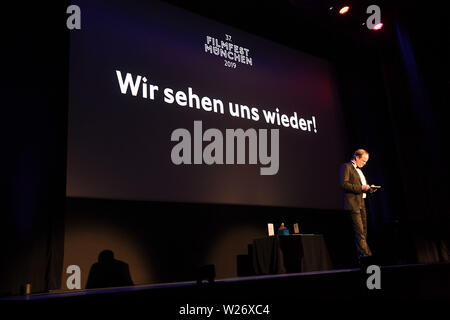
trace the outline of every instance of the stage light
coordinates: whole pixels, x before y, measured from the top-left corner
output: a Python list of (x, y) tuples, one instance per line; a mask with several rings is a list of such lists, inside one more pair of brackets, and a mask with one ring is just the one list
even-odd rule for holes
[(342, 14), (346, 14), (349, 10), (350, 8), (349, 6), (345, 6), (343, 7), (339, 10), (339, 14), (344, 15)]
[(380, 23), (376, 24), (373, 28), (374, 31), (379, 30), (383, 27), (383, 23)]

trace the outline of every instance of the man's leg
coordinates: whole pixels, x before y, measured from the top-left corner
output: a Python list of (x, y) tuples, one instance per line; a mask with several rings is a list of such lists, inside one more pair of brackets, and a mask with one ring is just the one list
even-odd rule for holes
[(362, 210), (359, 212), (352, 212), (351, 215), (353, 223), (353, 226), (355, 241), (358, 257), (371, 255), (370, 250), (367, 245), (366, 240), (366, 235), (365, 235), (363, 222), (362, 215)]
[(366, 252), (368, 256), (372, 256), (372, 253), (367, 243), (367, 212), (364, 205), (364, 208), (361, 208), (361, 218), (363, 226), (364, 242), (364, 244), (366, 248)]

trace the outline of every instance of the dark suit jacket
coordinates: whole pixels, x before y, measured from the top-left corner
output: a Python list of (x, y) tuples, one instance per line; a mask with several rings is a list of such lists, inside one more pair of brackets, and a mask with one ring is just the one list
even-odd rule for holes
[(363, 197), (362, 185), (360, 177), (352, 162), (349, 162), (342, 165), (341, 172), (341, 186), (343, 190), (343, 205), (344, 209), (352, 211), (359, 212), (364, 200)]

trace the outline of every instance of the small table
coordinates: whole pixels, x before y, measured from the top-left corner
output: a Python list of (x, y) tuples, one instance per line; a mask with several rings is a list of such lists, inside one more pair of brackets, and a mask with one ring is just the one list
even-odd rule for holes
[(253, 240), (253, 266), (254, 270), (257, 275), (271, 274), (292, 273), (317, 271), (328, 270), (332, 269), (331, 260), (322, 234), (295, 234), (291, 235), (266, 237)]

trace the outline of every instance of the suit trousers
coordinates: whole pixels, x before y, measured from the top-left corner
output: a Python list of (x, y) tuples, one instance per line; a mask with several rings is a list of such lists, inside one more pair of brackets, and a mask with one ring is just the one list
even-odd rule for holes
[(363, 200), (362, 205), (359, 211), (352, 211), (351, 214), (353, 224), (354, 236), (357, 252), (358, 258), (366, 256), (371, 256), (372, 253), (367, 243), (367, 215), (365, 203), (365, 200)]

